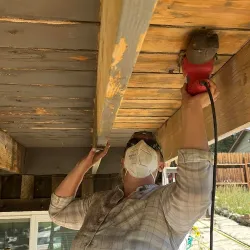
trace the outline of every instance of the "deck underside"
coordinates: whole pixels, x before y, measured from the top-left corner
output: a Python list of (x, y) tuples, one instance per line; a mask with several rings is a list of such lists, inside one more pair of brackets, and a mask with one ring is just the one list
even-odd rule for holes
[[(0, 14), (0, 91), (1, 95), (0, 110), (0, 128), (9, 134), (21, 144), (26, 147), (87, 147), (91, 145), (93, 132), (98, 48), (98, 37), (100, 26), (99, 10), (100, 5), (98, 0), (50, 1), (46, 0), (38, 2), (29, 0), (19, 1), (12, 0), (6, 1), (0, 0), (1, 7)], [(218, 33), (220, 41), (220, 48), (215, 66), (214, 73), (218, 71), (250, 38), (250, 1), (213, 0), (206, 3), (194, 0), (188, 1), (159, 0), (154, 13), (139, 56), (113, 126), (110, 142), (115, 147), (123, 146), (134, 131), (145, 129), (155, 131), (170, 117), (178, 110), (181, 104), (180, 89), (183, 83), (183, 77), (178, 68), (178, 54), (180, 50), (185, 48), (188, 34), (194, 29), (203, 27), (212, 28)]]

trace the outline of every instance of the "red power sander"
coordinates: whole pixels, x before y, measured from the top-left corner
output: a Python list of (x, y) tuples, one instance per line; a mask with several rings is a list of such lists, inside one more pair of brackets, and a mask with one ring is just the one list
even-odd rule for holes
[(215, 59), (218, 51), (219, 45), (218, 35), (210, 30), (199, 30), (194, 32), (190, 36), (190, 40), (187, 47), (187, 51), (182, 51), (180, 55), (180, 65), (182, 68), (183, 73), (187, 79), (187, 92), (192, 95), (195, 95), (206, 91), (206, 87), (202, 84), (202, 80), (209, 79), (212, 73)]

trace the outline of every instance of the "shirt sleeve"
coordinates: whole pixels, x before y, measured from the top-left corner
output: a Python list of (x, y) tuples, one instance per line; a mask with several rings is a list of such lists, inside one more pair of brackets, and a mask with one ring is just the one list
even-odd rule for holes
[(60, 197), (53, 193), (51, 197), (51, 200), (49, 210), (49, 214), (53, 222), (58, 225), (67, 228), (75, 230), (79, 230), (81, 227), (83, 223), (86, 214), (91, 203), (93, 199), (93, 195), (85, 199), (75, 199), (75, 197)]
[(205, 212), (211, 202), (212, 180), (212, 170), (213, 154), (207, 151), (192, 149), (183, 149), (178, 151), (178, 164), (176, 182), (163, 188), (162, 198), (162, 202), (164, 213), (169, 224), (173, 230), (179, 233), (186, 233), (191, 229), (193, 225)]

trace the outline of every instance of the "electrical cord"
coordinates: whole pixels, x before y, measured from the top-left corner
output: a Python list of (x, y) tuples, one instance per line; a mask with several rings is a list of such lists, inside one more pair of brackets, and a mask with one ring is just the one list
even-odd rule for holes
[(214, 216), (215, 202), (216, 184), (216, 178), (217, 160), (217, 146), (218, 142), (217, 123), (216, 114), (214, 100), (208, 84), (205, 80), (200, 83), (206, 87), (210, 99), (211, 105), (212, 114), (213, 118), (214, 136), (215, 143), (214, 144), (214, 162), (213, 175), (212, 194), (211, 212), (210, 229), (210, 250), (213, 250), (213, 240), (214, 222)]

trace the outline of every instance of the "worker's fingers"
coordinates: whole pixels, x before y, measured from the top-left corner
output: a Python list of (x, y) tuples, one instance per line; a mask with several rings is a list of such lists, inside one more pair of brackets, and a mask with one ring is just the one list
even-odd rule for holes
[(93, 161), (94, 161), (94, 163), (98, 161), (104, 157), (105, 157), (108, 152), (108, 151), (110, 147), (110, 146), (109, 142), (108, 142), (105, 147), (104, 150), (101, 151), (96, 154)]
[(87, 157), (88, 160), (91, 161), (92, 161), (95, 155), (97, 150), (95, 149), (97, 148), (92, 148), (89, 153)]
[(100, 155), (102, 159), (105, 155), (106, 157), (106, 153), (107, 154), (110, 147), (110, 143), (108, 141), (104, 149), (100, 154)]

